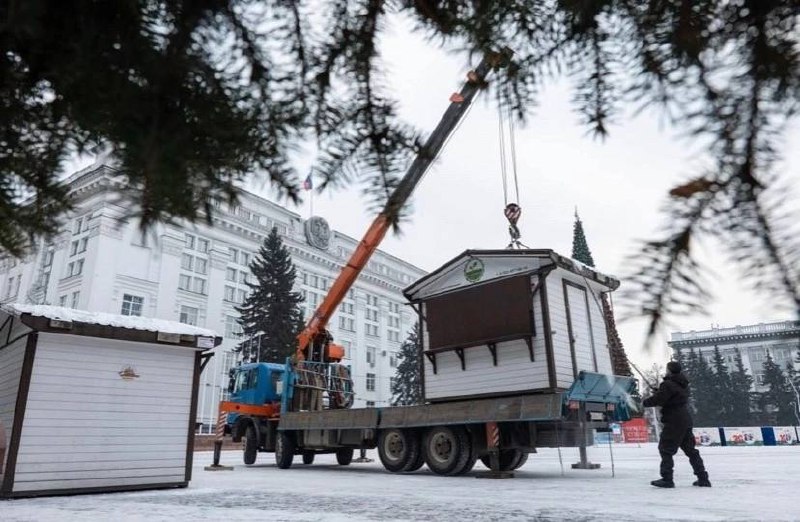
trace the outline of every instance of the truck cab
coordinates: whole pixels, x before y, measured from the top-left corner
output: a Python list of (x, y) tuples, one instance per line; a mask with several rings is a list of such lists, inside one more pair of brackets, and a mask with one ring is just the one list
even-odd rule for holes
[[(275, 412), (279, 412), (279, 407), (284, 387), (285, 366), (281, 364), (260, 362), (244, 364), (230, 370), (228, 389), (229, 396), (228, 400), (243, 407), (250, 406), (261, 408), (265, 406), (272, 406)], [(230, 411), (227, 416), (225, 432), (230, 433), (236, 443), (247, 436), (248, 426), (252, 429), (251, 439), (255, 436), (257, 446), (262, 446), (265, 441), (265, 432), (262, 420), (257, 420), (250, 416), (251, 412), (241, 409), (237, 411)]]

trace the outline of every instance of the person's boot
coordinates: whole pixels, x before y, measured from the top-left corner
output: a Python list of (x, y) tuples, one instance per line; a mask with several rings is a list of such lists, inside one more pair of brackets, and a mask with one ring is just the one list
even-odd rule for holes
[(708, 478), (708, 473), (704, 472), (697, 475), (698, 479), (694, 482), (693, 481), (693, 486), (702, 487), (711, 487), (711, 484)]
[(663, 488), (673, 488), (676, 486), (675, 485), (672, 479), (671, 479), (662, 478), (657, 480), (651, 481), (651, 485), (656, 487)]

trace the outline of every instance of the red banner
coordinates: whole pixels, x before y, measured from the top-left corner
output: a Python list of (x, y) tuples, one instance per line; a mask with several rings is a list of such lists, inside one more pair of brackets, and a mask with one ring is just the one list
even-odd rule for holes
[(622, 423), (622, 427), (624, 442), (629, 443), (645, 443), (649, 441), (649, 432), (646, 420), (643, 418), (635, 418)]

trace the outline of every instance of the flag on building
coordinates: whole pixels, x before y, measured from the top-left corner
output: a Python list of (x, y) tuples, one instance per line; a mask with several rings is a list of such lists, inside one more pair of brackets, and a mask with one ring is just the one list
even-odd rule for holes
[(310, 174), (309, 174), (303, 183), (303, 189), (306, 190), (311, 190), (313, 187), (312, 179), (312, 175)]

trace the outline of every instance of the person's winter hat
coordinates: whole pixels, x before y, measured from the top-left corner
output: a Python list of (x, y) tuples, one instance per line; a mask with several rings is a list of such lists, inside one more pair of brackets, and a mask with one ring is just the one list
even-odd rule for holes
[(681, 372), (682, 368), (679, 362), (675, 361), (672, 361), (668, 362), (666, 367), (668, 372), (673, 374), (677, 374)]

